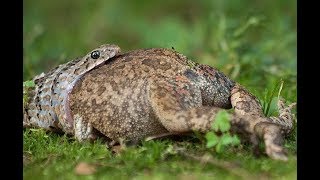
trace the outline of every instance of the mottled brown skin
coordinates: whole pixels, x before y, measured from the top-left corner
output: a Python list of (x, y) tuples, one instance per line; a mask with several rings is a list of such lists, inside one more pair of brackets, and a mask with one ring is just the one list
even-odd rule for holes
[(177, 52), (167, 49), (155, 48), (149, 49), (136, 50), (115, 57), (107, 61), (103, 66), (93, 69), (82, 77), (77, 83), (70, 94), (69, 101), (74, 122), (75, 136), (80, 141), (96, 138), (98, 132), (115, 141), (122, 139), (138, 141), (150, 136), (155, 136), (168, 133), (177, 134), (194, 131), (207, 132), (210, 128), (211, 124), (219, 110), (234, 108), (231, 120), (233, 131), (247, 136), (256, 146), (260, 138), (266, 143), (266, 152), (271, 158), (287, 160), (282, 144), (284, 132), (289, 132), (292, 128), (292, 120), (291, 107), (285, 107), (283, 101), (279, 101), (279, 117), (266, 118), (263, 114), (262, 109), (256, 98), (241, 86), (228, 78), (216, 69), (206, 65), (196, 64)]
[[(136, 142), (148, 137), (159, 137), (171, 134), (182, 134), (194, 131), (206, 132), (210, 130), (211, 124), (219, 110), (233, 108), (234, 112), (231, 117), (232, 131), (248, 138), (253, 144), (257, 146), (260, 138), (264, 141), (266, 146), (266, 152), (271, 158), (283, 160), (287, 159), (282, 147), (283, 135), (288, 134), (293, 126), (291, 110), (294, 105), (285, 106), (283, 99), (278, 101), (279, 117), (264, 117), (261, 106), (255, 96), (214, 68), (209, 66), (195, 63), (189, 60), (184, 56), (172, 50), (159, 48), (136, 50), (120, 55), (120, 46), (107, 44), (101, 46), (83, 57), (73, 60), (54, 69), (45, 74), (37, 75), (34, 80), (36, 86), (32, 89), (28, 90), (29, 100), (24, 109), (23, 126), (41, 128), (51, 131), (59, 130), (72, 135), (79, 141), (93, 140), (100, 136), (116, 141), (127, 140)], [(100, 56), (95, 57), (91, 54), (98, 51)]]

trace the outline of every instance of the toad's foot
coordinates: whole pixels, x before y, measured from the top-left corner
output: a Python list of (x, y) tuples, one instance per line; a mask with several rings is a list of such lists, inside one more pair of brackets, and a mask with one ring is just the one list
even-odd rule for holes
[(278, 125), (273, 123), (265, 122), (260, 122), (255, 125), (254, 129), (255, 135), (256, 135), (264, 140), (265, 145), (265, 149), (268, 156), (274, 159), (279, 160), (287, 161), (287, 154), (285, 150), (282, 146), (283, 142), (283, 137), (281, 131), (281, 127)]
[(279, 98), (277, 105), (278, 105), (279, 116), (277, 117), (270, 117), (268, 120), (274, 123), (278, 124), (282, 126), (282, 129), (286, 135), (290, 133), (293, 129), (294, 125), (293, 127), (295, 117), (293, 113), (291, 113), (292, 108), (296, 106), (296, 103), (291, 103), (291, 104), (287, 106), (285, 105), (285, 101), (283, 98)]

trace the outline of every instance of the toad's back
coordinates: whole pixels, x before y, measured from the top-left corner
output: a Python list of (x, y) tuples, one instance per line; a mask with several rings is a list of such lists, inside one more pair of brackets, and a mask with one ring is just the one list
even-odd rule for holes
[(157, 48), (155, 49), (146, 49), (133, 51), (123, 54), (112, 59), (103, 66), (90, 72), (83, 77), (75, 87), (72, 92), (70, 98), (70, 106), (73, 114), (73, 118), (80, 118), (88, 120), (98, 130), (111, 139), (125, 138), (130, 139), (139, 139), (146, 136), (156, 134), (167, 132), (167, 130), (160, 124), (152, 111), (149, 100), (149, 87), (150, 81), (159, 78), (173, 77), (178, 73), (182, 72), (189, 68), (189, 65), (195, 65), (184, 56), (171, 50)]

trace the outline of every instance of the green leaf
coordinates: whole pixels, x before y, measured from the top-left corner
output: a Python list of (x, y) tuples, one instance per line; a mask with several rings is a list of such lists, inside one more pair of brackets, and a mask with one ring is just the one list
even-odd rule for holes
[(23, 87), (34, 87), (35, 85), (35, 83), (31, 80), (23, 82)]
[(235, 135), (231, 136), (230, 133), (226, 133), (222, 135), (221, 139), (221, 143), (224, 145), (239, 145), (240, 143), (240, 138), (239, 140), (238, 136)]
[(273, 110), (272, 112), (272, 107), (273, 109), (277, 109), (277, 107), (275, 107), (277, 103), (276, 99), (275, 98), (276, 89), (279, 87), (278, 95), (278, 99), (280, 97), (280, 93), (281, 93), (283, 86), (284, 82), (282, 79), (277, 83), (275, 84), (268, 98), (267, 96), (268, 92), (265, 96), (263, 106), (264, 113), (267, 117), (271, 116), (274, 112)]
[(228, 133), (224, 134), (221, 136), (221, 144), (224, 145), (229, 145), (233, 143), (233, 137)]
[(214, 123), (212, 125), (212, 129), (217, 132), (218, 131), (224, 132), (229, 131), (229, 130), (231, 126), (229, 120), (229, 115), (226, 110), (222, 110), (218, 112), (215, 119)]
[(213, 132), (209, 132), (205, 134), (207, 135), (205, 136), (207, 140), (207, 144), (206, 147), (209, 148), (210, 148), (216, 145), (219, 141), (219, 137)]
[(277, 116), (278, 111), (278, 107), (277, 105), (278, 99), (277, 97), (273, 97), (271, 101), (269, 106), (269, 110), (267, 115), (269, 116), (267, 117), (273, 116)]
[(223, 152), (223, 149), (229, 145), (229, 146), (231, 145), (233, 146), (238, 145), (240, 144), (240, 140), (239, 139), (236, 135), (232, 136), (231, 137), (230, 133), (225, 133), (220, 137), (219, 141), (215, 147), (216, 148), (216, 152), (219, 153)]
[(221, 153), (223, 150), (225, 146), (222, 144), (222, 141), (218, 141), (220, 142), (216, 145), (216, 151), (217, 153)]
[(232, 145), (240, 145), (241, 142), (238, 136), (237, 135), (233, 135), (233, 137), (232, 135), (233, 141)]

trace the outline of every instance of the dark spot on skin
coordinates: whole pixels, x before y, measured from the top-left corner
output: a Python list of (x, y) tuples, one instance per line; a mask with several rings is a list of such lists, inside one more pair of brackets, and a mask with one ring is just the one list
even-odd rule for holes
[(97, 92), (98, 97), (99, 96), (104, 92), (105, 92), (106, 88), (104, 86), (100, 86)]
[(143, 71), (148, 73), (150, 71), (148, 67), (146, 66), (141, 66), (141, 68)]
[(93, 108), (97, 107), (97, 104), (95, 99), (92, 99), (91, 104), (92, 102), (92, 106)]
[(123, 102), (121, 107), (127, 108), (131, 107), (129, 105), (129, 102), (127, 101), (125, 101)]
[(245, 111), (246, 113), (250, 112), (250, 103), (245, 101), (239, 101), (238, 103), (237, 101), (236, 107), (237, 109)]
[(110, 86), (111, 84), (112, 89), (116, 89), (118, 85), (115, 81), (111, 80), (112, 81), (109, 81)]
[[(189, 121), (187, 120), (190, 120), (186, 118), (186, 114), (181, 114), (177, 116), (176, 115), (176, 119), (180, 119), (179, 120), (181, 119)], [(172, 121), (171, 119), (170, 121)], [(168, 118), (168, 120), (169, 120), (169, 119)]]
[[(84, 63), (88, 62), (90, 58), (88, 57), (87, 56), (84, 62)], [(80, 61), (80, 58), (79, 61), (76, 62), (76, 63)]]
[(88, 87), (86, 91), (88, 92), (92, 92), (94, 90), (92, 88)]
[(125, 57), (123, 60), (123, 62), (128, 62), (132, 60), (133, 58), (129, 56), (130, 57)]
[(197, 80), (198, 74), (197, 74), (193, 71), (191, 69), (187, 69), (184, 73), (184, 74), (188, 79), (193, 80)]
[(165, 71), (170, 69), (171, 67), (172, 66), (168, 63), (164, 61), (163, 60), (162, 64), (160, 64), (161, 60), (159, 59), (144, 59), (142, 62), (142, 64), (147, 66), (152, 67), (150, 68), (157, 70), (155, 69), (160, 69)]
[(88, 69), (90, 65), (90, 64), (89, 62), (86, 66), (86, 69)]
[(203, 117), (202, 116), (204, 113), (202, 109), (201, 108), (197, 108), (199, 109), (196, 109), (196, 113), (197, 117), (196, 115), (197, 118)]
[(78, 69), (75, 69), (74, 74), (78, 74), (81, 69), (80, 68), (76, 68)]
[[(109, 103), (107, 101), (103, 101), (101, 104), (101, 105), (105, 106)], [(112, 98), (111, 97), (110, 95), (108, 99)]]
[(114, 68), (116, 69), (123, 70), (125, 67), (124, 63), (123, 65), (121, 65)]
[(157, 95), (160, 97), (164, 97), (166, 94), (165, 90), (163, 89), (161, 89), (159, 90)]
[(150, 67), (153, 69), (156, 69), (157, 68), (157, 64), (159, 64), (159, 61), (157, 60), (148, 59), (144, 59), (142, 62), (142, 64)]

